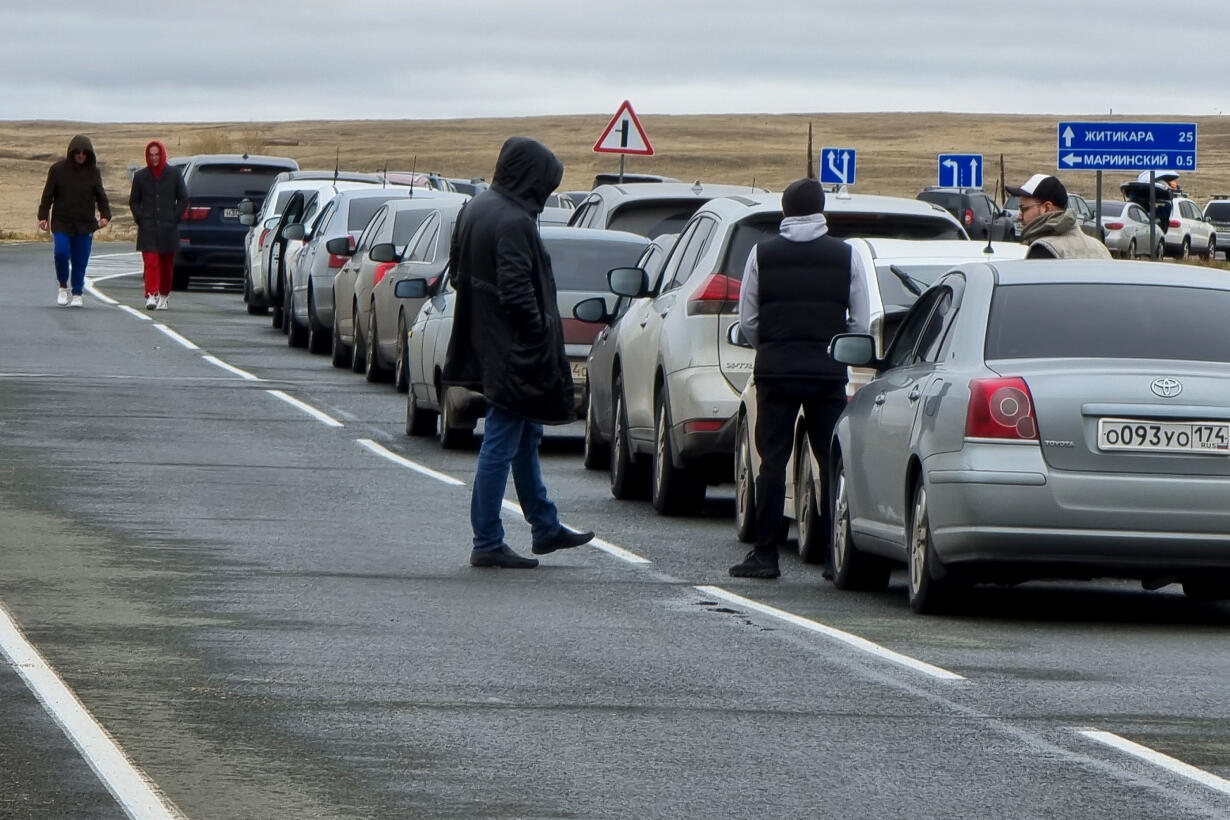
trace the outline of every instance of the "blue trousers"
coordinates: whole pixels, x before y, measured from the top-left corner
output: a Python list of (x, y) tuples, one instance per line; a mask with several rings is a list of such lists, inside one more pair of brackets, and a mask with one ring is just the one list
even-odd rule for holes
[(542, 425), (528, 421), (515, 413), (493, 406), (488, 409), (472, 492), (471, 519), (474, 534), (473, 547), (475, 551), (496, 550), (504, 545), (504, 531), (500, 516), (508, 475), (511, 470), (518, 499), (526, 520), (531, 526), (533, 541), (543, 540), (555, 534), (561, 527), (556, 506), (549, 499), (542, 480), (538, 452), (543, 432)]
[(93, 234), (88, 233), (84, 234), (70, 235), (58, 233), (53, 233), (56, 276), (60, 287), (69, 287), (71, 272), (71, 291), (75, 296), (83, 293), (86, 268), (91, 251)]

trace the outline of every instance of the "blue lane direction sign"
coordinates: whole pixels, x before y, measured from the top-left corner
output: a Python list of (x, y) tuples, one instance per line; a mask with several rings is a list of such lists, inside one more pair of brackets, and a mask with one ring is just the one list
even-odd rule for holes
[(938, 185), (942, 187), (958, 187), (979, 188), (983, 187), (983, 168), (982, 155), (976, 154), (939, 154), (938, 159)]
[(1158, 170), (1195, 171), (1197, 167), (1197, 127), (1195, 123), (1059, 122), (1057, 130), (1058, 140), (1058, 170), (1102, 170), (1123, 171)]
[(819, 181), (823, 184), (837, 184), (854, 185), (856, 177), (856, 150), (851, 148), (831, 148), (827, 147), (822, 149), (819, 159), (820, 163)]

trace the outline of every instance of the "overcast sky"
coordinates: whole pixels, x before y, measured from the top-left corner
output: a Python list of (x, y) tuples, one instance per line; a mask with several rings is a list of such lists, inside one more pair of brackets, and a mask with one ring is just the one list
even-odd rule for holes
[(1052, 114), (1203, 115), (1230, 113), (1230, 4), (1227, 0), (1068, 2), (919, 2), (915, 0), (706, 0), (581, 0), (526, 2), (514, 0), (266, 0), (147, 3), (133, 0), (0, 0), (0, 118), (100, 121), (258, 121), (291, 119), (434, 118), (613, 113), (625, 98), (642, 114), (934, 111)]

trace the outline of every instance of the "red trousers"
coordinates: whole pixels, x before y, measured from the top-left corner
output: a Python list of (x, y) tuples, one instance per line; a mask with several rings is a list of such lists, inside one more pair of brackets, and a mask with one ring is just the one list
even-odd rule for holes
[(145, 288), (146, 295), (154, 294), (169, 296), (172, 288), (173, 278), (174, 253), (142, 252)]

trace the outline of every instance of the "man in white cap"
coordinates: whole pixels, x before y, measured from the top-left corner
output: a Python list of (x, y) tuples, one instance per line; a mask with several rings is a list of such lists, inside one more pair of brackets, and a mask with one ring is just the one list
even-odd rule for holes
[(1067, 208), (1068, 198), (1065, 186), (1054, 176), (1036, 174), (1019, 187), (1006, 186), (1008, 192), (1019, 197), (1019, 217), (1023, 226), (1020, 239), (1030, 245), (1026, 258), (1098, 258), (1111, 259), (1110, 254), (1105, 245), (1081, 231), (1076, 215)]

